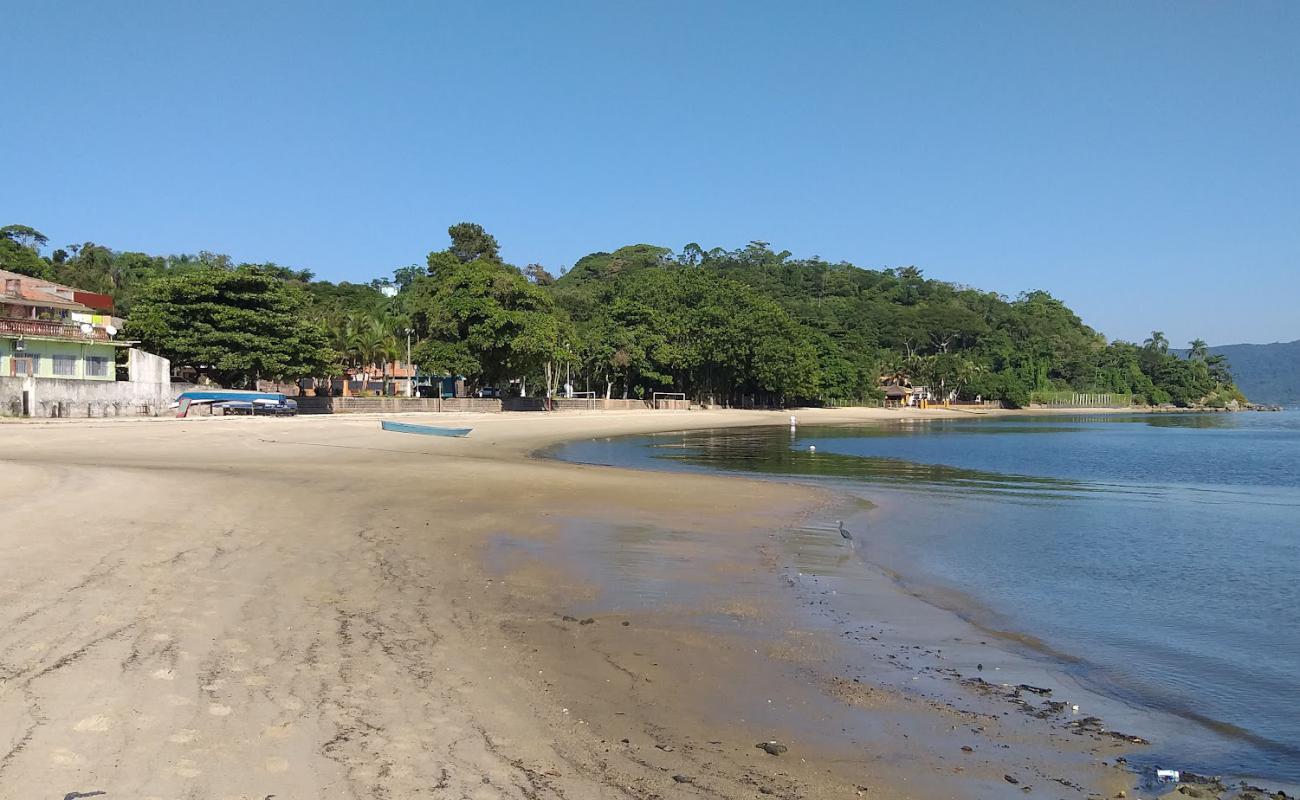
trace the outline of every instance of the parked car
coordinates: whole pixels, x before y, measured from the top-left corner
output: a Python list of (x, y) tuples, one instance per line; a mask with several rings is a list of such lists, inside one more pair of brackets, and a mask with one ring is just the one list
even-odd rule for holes
[(280, 401), (268, 400), (240, 401), (230, 401), (214, 404), (214, 406), (222, 408), (224, 414), (247, 415), (294, 416), (298, 413), (297, 402), (292, 399), (286, 398)]
[(474, 396), (478, 398), (497, 398), (501, 397), (500, 390), (494, 387), (482, 387), (475, 392)]

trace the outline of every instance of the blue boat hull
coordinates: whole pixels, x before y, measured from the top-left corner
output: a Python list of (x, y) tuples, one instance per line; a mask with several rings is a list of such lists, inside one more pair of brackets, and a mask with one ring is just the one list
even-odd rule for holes
[(389, 421), (381, 421), (381, 429), (388, 431), (424, 435), (450, 437), (465, 437), (471, 432), (473, 428), (444, 428)]
[(213, 402), (211, 403), (270, 401), (283, 406), (288, 398), (283, 393), (269, 393), (250, 391), (226, 390), (191, 390), (180, 394), (177, 399), (178, 405), (177, 418), (185, 418), (193, 402)]

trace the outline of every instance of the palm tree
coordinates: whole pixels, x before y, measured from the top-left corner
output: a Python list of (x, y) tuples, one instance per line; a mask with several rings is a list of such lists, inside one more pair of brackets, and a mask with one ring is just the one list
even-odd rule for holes
[(1198, 338), (1189, 342), (1190, 347), (1189, 358), (1195, 360), (1204, 360), (1208, 353), (1208, 344), (1203, 340)]
[(353, 314), (347, 319), (346, 330), (347, 353), (354, 366), (365, 367), (365, 380), (368, 385), (371, 368), (378, 367), (381, 371), (382, 380), (387, 383), (387, 365), (399, 356), (400, 351), (395, 334), (387, 319), (376, 316), (361, 314)]
[(1168, 352), (1169, 343), (1167, 338), (1162, 331), (1153, 331), (1150, 337), (1143, 342), (1146, 349), (1164, 354)]
[(970, 383), (977, 377), (987, 371), (985, 365), (963, 356), (958, 364), (957, 371), (957, 387), (959, 391)]

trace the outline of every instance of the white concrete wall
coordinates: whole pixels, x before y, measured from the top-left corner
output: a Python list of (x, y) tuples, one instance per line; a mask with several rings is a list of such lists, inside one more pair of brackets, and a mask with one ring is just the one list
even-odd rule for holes
[(137, 349), (130, 349), (128, 353), (128, 373), (130, 382), (153, 384), (165, 384), (170, 388), (170, 363), (168, 359)]
[(170, 381), (170, 366), (168, 360), (142, 351), (131, 350), (127, 359), (132, 376), (140, 375), (146, 380), (108, 381), (44, 378), (0, 377), (0, 416), (20, 416), (23, 408), (23, 396), (27, 395), (29, 414), (34, 417), (75, 417), (154, 416), (165, 413), (174, 398)]

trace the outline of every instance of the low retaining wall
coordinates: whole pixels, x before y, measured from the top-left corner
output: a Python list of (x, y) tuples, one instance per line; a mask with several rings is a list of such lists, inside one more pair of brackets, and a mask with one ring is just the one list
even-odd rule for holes
[(292, 398), (298, 403), (299, 412), (303, 414), (380, 413), (424, 412), (476, 412), (493, 413), (502, 411), (502, 401), (498, 399), (472, 398), (452, 398), (358, 397), (301, 396)]
[(173, 399), (170, 384), (134, 381), (102, 381), (44, 378), (0, 377), (0, 416), (23, 416), (25, 393), (28, 416), (44, 418), (79, 417), (155, 416), (165, 413)]
[(135, 348), (127, 352), (128, 381), (29, 377), (0, 377), (0, 416), (27, 416), (48, 418), (73, 417), (157, 416), (166, 413), (176, 397), (170, 379), (170, 362), (165, 358)]
[[(390, 397), (298, 396), (293, 398), (297, 403), (300, 414), (389, 413), (416, 412), (475, 412), (492, 413), (504, 411), (546, 411), (546, 399), (533, 397), (496, 399), (480, 398), (422, 398)], [(555, 398), (550, 402), (554, 411), (598, 411), (658, 409), (689, 409), (689, 402), (676, 400), (660, 400), (655, 404), (637, 399), (569, 398)]]
[[(639, 399), (574, 398), (557, 397), (551, 400), (551, 409), (556, 411), (595, 410), (641, 410), (653, 407), (650, 403)], [(510, 398), (502, 401), (504, 409), (513, 411), (534, 410), (545, 410), (545, 402), (544, 398)]]

